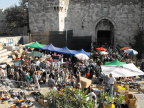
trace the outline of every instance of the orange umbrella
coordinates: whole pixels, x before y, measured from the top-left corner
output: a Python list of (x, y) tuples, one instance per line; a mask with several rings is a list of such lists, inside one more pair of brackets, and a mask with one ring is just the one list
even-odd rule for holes
[(101, 47), (100, 48), (96, 48), (96, 50), (102, 51), (106, 51), (108, 49)]
[(119, 50), (126, 50), (131, 48), (128, 47), (124, 47)]

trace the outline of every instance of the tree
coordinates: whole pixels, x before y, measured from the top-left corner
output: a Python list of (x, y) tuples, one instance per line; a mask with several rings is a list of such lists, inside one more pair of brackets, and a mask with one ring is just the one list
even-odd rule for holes
[(8, 8), (5, 10), (6, 16), (6, 24), (8, 31), (13, 31), (14, 29), (21, 28), (27, 26), (28, 28), (28, 6), (25, 1), (21, 0), (18, 7), (17, 5), (16, 5), (12, 7)]

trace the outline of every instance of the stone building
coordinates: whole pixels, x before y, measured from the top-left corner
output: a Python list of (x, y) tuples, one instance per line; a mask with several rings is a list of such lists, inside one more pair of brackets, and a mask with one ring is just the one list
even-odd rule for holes
[(77, 47), (90, 47), (90, 43), (92, 42), (96, 44), (97, 45), (101, 45), (107, 43), (107, 44), (116, 45), (126, 46), (133, 42), (134, 42), (134, 37), (136, 33), (136, 31), (140, 28), (144, 27), (144, 0), (29, 0), (29, 19), (30, 29), (32, 37), (31, 36), (32, 41), (39, 41), (47, 43), (53, 43), (54, 45), (61, 46), (67, 45), (72, 48)]

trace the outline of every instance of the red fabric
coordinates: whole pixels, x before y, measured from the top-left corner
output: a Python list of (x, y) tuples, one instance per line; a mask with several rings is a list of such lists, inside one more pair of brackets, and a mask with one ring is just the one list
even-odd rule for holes
[(88, 72), (87, 74), (86, 72), (86, 77), (90, 77), (90, 72)]
[(96, 50), (102, 51), (106, 51), (108, 49), (101, 47), (100, 48), (96, 48)]
[(26, 106), (22, 106), (22, 108), (28, 108)]
[(124, 47), (119, 50), (126, 50), (131, 48), (128, 47)]
[(16, 108), (15, 104), (14, 106), (11, 106), (11, 108)]

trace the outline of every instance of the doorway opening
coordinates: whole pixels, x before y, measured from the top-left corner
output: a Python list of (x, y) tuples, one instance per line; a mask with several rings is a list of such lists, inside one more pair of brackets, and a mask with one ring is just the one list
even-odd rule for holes
[(111, 31), (107, 30), (98, 30), (97, 35), (97, 42), (98, 46), (106, 45), (110, 45), (111, 43)]
[(96, 27), (95, 31), (96, 29), (95, 34), (96, 32), (96, 39), (95, 37), (96, 40), (95, 41), (97, 45), (95, 46), (99, 47), (103, 45), (109, 46), (113, 46), (114, 44), (114, 26), (112, 22), (107, 19), (103, 19), (101, 20), (97, 23)]

